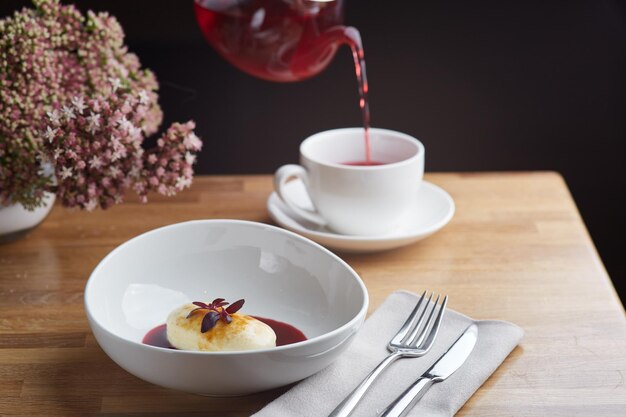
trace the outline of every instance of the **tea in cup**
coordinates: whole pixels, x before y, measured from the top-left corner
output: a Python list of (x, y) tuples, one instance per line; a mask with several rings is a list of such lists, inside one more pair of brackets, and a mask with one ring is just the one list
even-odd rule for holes
[[(304, 140), (300, 146), (300, 165), (291, 164), (280, 167), (274, 175), (274, 187), (277, 194), (286, 205), (299, 216), (319, 226), (325, 226), (337, 233), (348, 235), (377, 236), (391, 233), (399, 227), (415, 207), (418, 187), (423, 179), (425, 150), (421, 142), (406, 134), (390, 130), (374, 128), (370, 129), (371, 160), (367, 159), (364, 144), (364, 130), (360, 128), (345, 128), (320, 132)], [(301, 179), (314, 206), (314, 210), (305, 209), (293, 201), (285, 190), (286, 184), (293, 179)]]

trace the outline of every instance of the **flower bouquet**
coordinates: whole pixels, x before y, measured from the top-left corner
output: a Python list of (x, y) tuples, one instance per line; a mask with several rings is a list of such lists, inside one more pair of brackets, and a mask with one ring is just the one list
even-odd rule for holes
[(106, 13), (88, 12), (85, 16), (72, 5), (61, 5), (58, 0), (33, 0), (34, 9), (25, 8), (0, 21), (0, 208), (18, 204), (31, 211), (44, 204), (46, 193), (54, 193), (64, 206), (90, 210), (109, 207), (123, 201), (127, 191), (132, 190), (145, 203), (149, 190), (171, 196), (191, 185), (193, 172), (192, 167), (202, 144), (193, 131), (194, 122), (174, 123), (157, 139), (155, 148), (143, 149), (144, 139), (157, 132), (162, 119), (162, 112), (157, 101), (158, 84), (153, 72), (142, 68), (137, 56), (129, 52), (124, 44), (124, 33), (117, 20)]

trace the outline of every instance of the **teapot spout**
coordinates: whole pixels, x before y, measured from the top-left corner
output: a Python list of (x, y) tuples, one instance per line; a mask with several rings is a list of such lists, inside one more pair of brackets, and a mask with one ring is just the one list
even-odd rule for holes
[(355, 59), (364, 60), (364, 51), (361, 36), (359, 31), (354, 27), (345, 27), (343, 35), (345, 39), (344, 43), (349, 45), (355, 55)]
[(332, 60), (340, 46), (344, 45), (348, 45), (352, 50), (355, 60), (363, 61), (363, 52), (362, 43), (359, 31), (355, 28), (338, 25), (329, 28), (316, 36), (303, 36), (303, 39), (308, 39), (308, 42), (301, 42), (294, 54), (291, 64), (291, 70), (294, 74), (298, 74), (297, 78), (302, 79), (318, 74), (326, 68)]

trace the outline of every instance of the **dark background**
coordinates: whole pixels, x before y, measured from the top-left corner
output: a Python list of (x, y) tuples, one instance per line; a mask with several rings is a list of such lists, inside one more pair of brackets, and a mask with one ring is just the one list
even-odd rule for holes
[[(403, 131), (420, 139), (427, 146), (427, 171), (556, 170), (565, 177), (591, 235), (623, 301), (626, 297), (626, 273), (623, 237), (626, 230), (622, 202), (626, 189), (626, 8), (623, 2), (612, 0), (563, 1), (528, 0), (522, 1), (470, 1), (346, 0), (346, 23), (360, 29), (366, 52), (373, 126)], [(349, 49), (342, 48), (326, 71), (311, 80), (292, 84), (278, 84), (255, 79), (227, 65), (205, 42), (195, 22), (192, 1), (152, 0), (114, 1), (75, 1), (82, 10), (108, 10), (119, 19), (126, 32), (128, 47), (158, 76), (165, 123), (195, 119), (198, 133), (206, 141), (196, 172), (208, 174), (271, 173), (278, 165), (296, 161), (299, 142), (314, 132), (336, 127), (357, 126), (361, 123), (354, 70)], [(4, 16), (28, 1), (0, 1), (0, 16)]]

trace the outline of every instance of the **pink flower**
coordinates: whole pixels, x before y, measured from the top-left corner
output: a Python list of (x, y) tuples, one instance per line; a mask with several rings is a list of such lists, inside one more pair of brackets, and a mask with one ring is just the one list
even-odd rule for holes
[(187, 149), (197, 151), (201, 149), (202, 145), (202, 143), (200, 139), (192, 132), (190, 132), (190, 134), (185, 137), (183, 141), (183, 143)]
[(85, 108), (84, 98), (81, 96), (74, 96), (71, 101), (73, 106), (79, 114), (82, 114)]
[(156, 148), (145, 150), (142, 145), (145, 139), (157, 131), (162, 120), (162, 112), (158, 104), (157, 83), (154, 73), (142, 68), (137, 56), (129, 52), (123, 42), (124, 33), (116, 19), (106, 13), (89, 12), (84, 16), (73, 6), (60, 4), (58, 0), (33, 0), (35, 9), (24, 9), (0, 21), (0, 205), (18, 202), (31, 209), (42, 204), (44, 191), (55, 192), (65, 206), (92, 210), (98, 207), (105, 208), (122, 202), (127, 190), (133, 189), (144, 203), (150, 190), (169, 196), (190, 186), (197, 153), (203, 144), (193, 132), (194, 122), (175, 123), (158, 139)]

